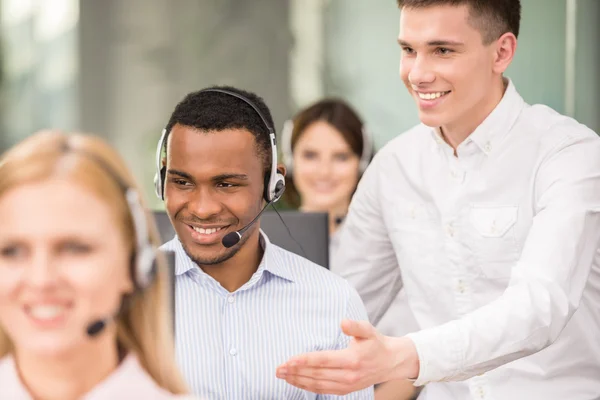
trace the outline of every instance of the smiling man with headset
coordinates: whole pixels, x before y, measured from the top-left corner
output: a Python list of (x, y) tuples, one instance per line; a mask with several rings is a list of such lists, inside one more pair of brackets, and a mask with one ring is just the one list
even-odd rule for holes
[[(271, 115), (263, 100), (254, 94), (230, 87), (215, 87), (188, 94), (176, 107), (158, 144), (156, 187), (158, 196), (165, 201), (167, 212), (177, 235), (162, 248), (176, 252), (176, 351), (179, 364), (193, 392), (209, 399), (328, 399), (332, 397), (309, 393), (275, 378), (276, 366), (293, 355), (308, 351), (347, 348), (350, 339), (340, 331), (340, 322), (345, 318), (366, 320), (366, 312), (360, 298), (347, 282), (324, 268), (274, 245), (260, 229), (260, 214), (271, 204), (279, 200), (285, 189), (284, 168), (277, 165), (277, 148)], [(369, 399), (374, 397), (370, 387), (345, 397), (351, 399)]]

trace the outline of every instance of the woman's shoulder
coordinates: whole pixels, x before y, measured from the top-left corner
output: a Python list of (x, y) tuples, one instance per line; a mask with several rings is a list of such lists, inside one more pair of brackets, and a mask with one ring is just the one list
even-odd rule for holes
[(8, 355), (4, 355), (6, 356), (0, 358), (0, 374), (4, 375), (5, 374), (11, 373), (15, 370), (14, 359), (10, 354)]

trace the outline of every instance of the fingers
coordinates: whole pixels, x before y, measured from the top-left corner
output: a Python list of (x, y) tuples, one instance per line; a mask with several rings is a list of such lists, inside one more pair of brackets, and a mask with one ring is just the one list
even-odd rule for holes
[(374, 338), (377, 333), (376, 329), (367, 321), (360, 321), (344, 320), (341, 326), (343, 331), (347, 336), (351, 336), (360, 339), (365, 339)]
[(358, 361), (347, 348), (343, 350), (338, 350), (322, 351), (306, 353), (293, 357), (281, 366), (279, 368), (285, 368), (291, 371), (295, 371), (299, 368), (304, 367), (316, 367), (338, 369), (349, 369), (356, 368)]
[(289, 384), (314, 393), (344, 395), (360, 389), (359, 384), (359, 377), (357, 373), (351, 371), (340, 369), (314, 368), (305, 367), (298, 369), (297, 373), (289, 374), (281, 377), (278, 373), (278, 377), (286, 380)]

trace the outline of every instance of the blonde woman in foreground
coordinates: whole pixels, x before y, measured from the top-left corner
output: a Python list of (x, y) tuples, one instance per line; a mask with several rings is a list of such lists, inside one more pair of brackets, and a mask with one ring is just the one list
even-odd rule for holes
[(168, 399), (191, 399), (176, 366), (167, 293), (167, 272), (163, 258), (155, 250), (159, 240), (154, 223), (145, 212), (131, 175), (117, 153), (98, 137), (77, 134), (69, 135), (53, 131), (44, 131), (31, 136), (4, 154), (0, 160), (0, 383), (0, 399), (72, 400), (129, 399), (159, 400)]

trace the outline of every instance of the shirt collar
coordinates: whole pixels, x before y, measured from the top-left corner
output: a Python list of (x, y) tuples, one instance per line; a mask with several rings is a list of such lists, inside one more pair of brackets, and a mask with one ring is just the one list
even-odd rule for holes
[[(509, 78), (505, 78), (507, 83), (505, 92), (500, 102), (482, 123), (469, 136), (464, 143), (470, 141), (476, 144), (483, 153), (487, 155), (492, 151), (503, 137), (503, 135), (511, 129), (525, 105), (525, 102), (516, 89), (513, 83)], [(440, 145), (447, 145), (442, 137), (439, 126), (432, 129), (433, 138)]]
[[(271, 243), (268, 237), (263, 230), (260, 230), (259, 242), (264, 251), (263, 256), (257, 270), (249, 282), (250, 283), (256, 280), (262, 276), (264, 271), (289, 281), (294, 281), (295, 277), (293, 271), (289, 265), (280, 255), (280, 249)], [(175, 269), (175, 275), (182, 275), (191, 270), (197, 271), (202, 275), (206, 275), (188, 255), (184, 250), (179, 238), (175, 236), (174, 240), (177, 254)]]

